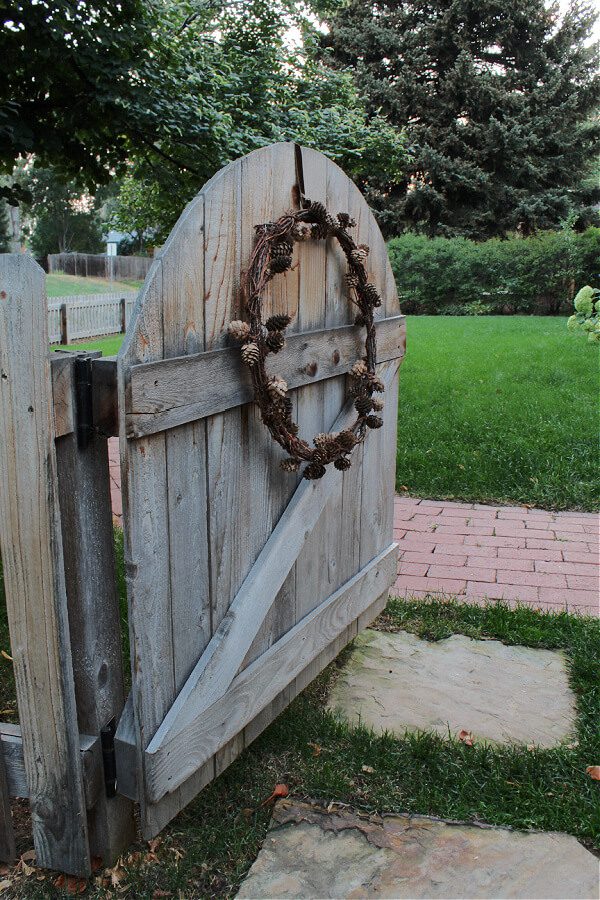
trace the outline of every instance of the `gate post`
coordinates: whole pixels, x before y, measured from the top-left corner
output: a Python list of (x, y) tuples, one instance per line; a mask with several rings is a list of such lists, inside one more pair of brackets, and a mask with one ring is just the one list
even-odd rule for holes
[[(124, 706), (123, 670), (119, 602), (117, 588), (107, 439), (92, 427), (92, 359), (101, 356), (100, 352), (75, 354), (57, 351), (54, 356), (62, 356), (71, 370), (70, 381), (74, 414), (74, 431), (56, 440), (60, 505), (70, 632), (79, 732), (91, 735), (104, 735), (109, 743)], [(106, 784), (93, 808), (87, 812), (91, 854), (102, 858), (105, 865), (110, 865), (136, 837), (132, 802), (120, 795), (111, 795), (115, 785)]]
[(0, 545), (3, 557), (7, 608), (37, 864), (84, 877), (90, 872), (86, 811), (72, 667), (56, 472), (56, 460), (47, 325), (47, 305), (43, 270), (28, 256), (13, 254), (0, 256), (0, 422), (3, 430), (0, 445)]

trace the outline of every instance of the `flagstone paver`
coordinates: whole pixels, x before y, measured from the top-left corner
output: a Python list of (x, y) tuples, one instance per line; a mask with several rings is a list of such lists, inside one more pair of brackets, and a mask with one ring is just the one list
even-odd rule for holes
[(513, 603), (520, 602), (540, 609), (563, 610), (598, 616), (600, 611), (600, 517), (594, 513), (554, 512), (524, 507), (507, 507), (440, 501), (396, 496), (395, 501), (394, 533), (400, 547), (397, 579), (393, 591), (397, 596), (456, 595), (472, 602), (500, 599)]
[[(541, 609), (578, 611), (590, 615), (600, 615), (600, 557), (599, 518), (596, 514), (552, 512), (524, 507), (502, 507), (442, 501), (434, 501), (396, 496), (395, 501), (395, 538), (400, 545), (398, 576), (392, 592), (400, 596), (424, 596), (428, 594), (456, 595), (471, 602), (480, 603), (486, 598), (525, 603)], [(122, 523), (118, 440), (109, 440), (109, 456), (113, 518), (118, 525)]]
[(559, 652), (520, 646), (507, 646), (497, 641), (476, 640), (457, 634), (439, 642), (429, 642), (407, 632), (390, 633), (368, 629), (356, 638), (350, 656), (336, 679), (327, 706), (354, 724), (359, 722), (378, 731), (389, 731), (401, 735), (407, 730), (435, 730), (444, 736), (457, 735), (463, 730), (471, 732), (474, 739), (501, 743), (512, 742), (550, 747), (572, 737), (575, 728), (576, 700), (569, 686), (564, 656)]
[(279, 803), (274, 810), (271, 826), (260, 852), (237, 896), (241, 898), (373, 898), (528, 898), (598, 898), (598, 860), (571, 836), (555, 833), (530, 833), (449, 823), (421, 816), (398, 816), (368, 817), (344, 808), (328, 810), (288, 800)]

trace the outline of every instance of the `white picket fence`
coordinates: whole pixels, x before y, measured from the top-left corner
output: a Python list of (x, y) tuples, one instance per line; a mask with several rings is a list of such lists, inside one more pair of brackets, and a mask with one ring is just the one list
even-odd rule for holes
[(87, 294), (53, 298), (48, 303), (49, 339), (51, 344), (67, 344), (75, 340), (120, 333), (124, 332), (131, 316), (137, 294), (133, 292), (126, 293)]

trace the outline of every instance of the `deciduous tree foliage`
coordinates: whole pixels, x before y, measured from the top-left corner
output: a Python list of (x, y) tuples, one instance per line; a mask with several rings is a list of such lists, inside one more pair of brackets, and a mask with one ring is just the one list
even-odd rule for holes
[[(130, 215), (133, 229), (139, 232), (145, 185), (150, 198), (147, 226), (163, 237), (184, 205), (211, 175), (231, 159), (274, 140), (298, 139), (324, 150), (352, 171), (389, 171), (399, 177), (405, 157), (403, 136), (377, 116), (369, 120), (350, 75), (293, 57), (283, 40), (292, 20), (290, 11), (277, 0), (241, 0), (226, 3), (218, 0), (123, 0), (17, 0), (4, 10), (0, 43), (4, 77), (0, 81), (0, 172), (10, 173), (17, 157), (33, 153), (37, 166), (51, 167), (66, 180), (75, 180), (89, 190), (125, 173), (141, 185), (135, 205), (131, 190), (116, 217), (123, 228)], [(19, 197), (18, 179), (11, 195)]]
[(352, 69), (373, 113), (383, 111), (396, 126), (405, 128), (414, 156), (407, 177), (397, 182), (390, 178), (381, 180), (379, 201), (381, 220), (391, 233), (408, 224), (430, 235), (459, 234), (481, 239), (519, 228), (525, 233), (554, 225), (574, 210), (583, 221), (590, 218), (586, 206), (599, 198), (597, 182), (583, 179), (589, 173), (600, 132), (597, 110), (600, 87), (597, 65), (598, 47), (588, 45), (595, 14), (592, 3), (573, 0), (561, 21), (556, 4), (547, 9), (543, 0), (353, 0), (322, 11), (331, 31), (324, 39), (328, 61)]

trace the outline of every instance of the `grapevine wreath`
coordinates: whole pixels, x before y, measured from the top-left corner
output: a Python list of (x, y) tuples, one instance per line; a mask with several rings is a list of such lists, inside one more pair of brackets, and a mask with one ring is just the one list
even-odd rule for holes
[[(344, 212), (333, 218), (322, 203), (304, 199), (301, 210), (287, 213), (274, 222), (256, 226), (256, 241), (248, 268), (241, 276), (241, 303), (249, 321), (233, 320), (228, 327), (230, 337), (242, 343), (241, 355), (251, 374), (255, 400), (260, 410), (262, 419), (272, 436), (290, 455), (280, 463), (282, 470), (295, 473), (305, 461), (303, 478), (318, 479), (325, 475), (327, 465), (332, 464), (340, 471), (350, 468), (350, 455), (354, 447), (365, 439), (368, 429), (380, 428), (384, 422), (378, 414), (383, 408), (383, 401), (372, 394), (384, 392), (384, 384), (375, 372), (376, 358), (376, 339), (373, 312), (382, 302), (375, 285), (367, 281), (365, 263), (370, 249), (365, 245), (357, 246), (348, 232), (356, 223)], [(365, 355), (351, 367), (351, 390), (357, 415), (353, 424), (340, 432), (318, 434), (313, 440), (314, 447), (298, 436), (299, 428), (292, 418), (292, 403), (286, 382), (279, 375), (267, 373), (265, 362), (268, 355), (278, 353), (285, 345), (284, 333), (292, 318), (287, 315), (274, 315), (262, 322), (263, 293), (268, 282), (278, 273), (283, 273), (292, 267), (293, 243), (335, 237), (346, 257), (348, 265), (346, 278), (350, 299), (358, 308), (355, 324), (366, 329)]]

